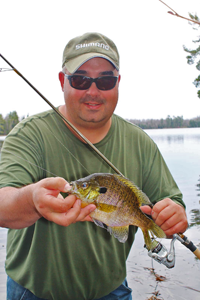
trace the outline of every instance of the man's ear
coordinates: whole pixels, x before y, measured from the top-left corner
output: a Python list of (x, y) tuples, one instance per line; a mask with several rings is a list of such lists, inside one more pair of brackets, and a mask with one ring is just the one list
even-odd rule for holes
[(63, 92), (64, 90), (64, 73), (63, 72), (59, 72), (59, 79), (61, 86)]

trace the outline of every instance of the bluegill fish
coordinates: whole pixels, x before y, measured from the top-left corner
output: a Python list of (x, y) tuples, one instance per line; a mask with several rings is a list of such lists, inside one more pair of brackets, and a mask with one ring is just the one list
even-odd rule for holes
[(96, 205), (96, 209), (90, 215), (96, 225), (106, 228), (113, 236), (123, 243), (127, 241), (129, 230), (129, 225), (134, 225), (140, 227), (143, 233), (146, 246), (149, 251), (152, 247), (152, 242), (149, 233), (150, 232), (160, 238), (166, 237), (162, 229), (155, 224), (153, 220), (149, 218), (141, 211), (140, 206), (144, 205), (152, 205), (148, 197), (131, 181), (117, 174), (101, 173), (96, 173), (72, 182), (70, 184), (71, 188), (69, 193), (77, 196), (82, 202), (83, 207), (92, 203)]

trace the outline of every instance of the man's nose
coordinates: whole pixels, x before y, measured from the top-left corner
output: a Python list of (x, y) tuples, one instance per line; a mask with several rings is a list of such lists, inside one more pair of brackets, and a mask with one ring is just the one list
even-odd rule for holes
[(92, 95), (96, 95), (100, 93), (100, 91), (97, 87), (95, 82), (92, 82), (91, 86), (90, 87), (87, 91), (88, 94)]

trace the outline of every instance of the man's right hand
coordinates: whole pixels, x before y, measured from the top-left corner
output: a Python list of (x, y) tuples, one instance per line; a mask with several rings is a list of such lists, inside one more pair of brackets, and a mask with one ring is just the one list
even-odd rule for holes
[(64, 226), (68, 226), (72, 223), (80, 221), (92, 221), (89, 214), (96, 209), (95, 205), (91, 204), (81, 209), (81, 200), (76, 198), (74, 195), (70, 195), (65, 198), (63, 198), (60, 192), (67, 192), (69, 189), (69, 184), (65, 179), (58, 177), (53, 178), (46, 178), (33, 184), (31, 184), (21, 188), (7, 187), (0, 189), (0, 226), (9, 228), (18, 229), (27, 227), (33, 225), (36, 221), (42, 217), (59, 225)]
[(93, 221), (89, 216), (90, 213), (95, 210), (96, 206), (92, 204), (85, 207), (86, 208), (81, 208), (81, 200), (76, 197), (75, 195), (70, 195), (65, 198), (59, 192), (67, 192), (69, 185), (67, 181), (59, 177), (54, 178), (47, 178), (40, 181), (34, 184), (33, 191), (33, 203), (38, 213), (46, 219), (55, 223), (63, 226), (67, 226), (78, 221)]

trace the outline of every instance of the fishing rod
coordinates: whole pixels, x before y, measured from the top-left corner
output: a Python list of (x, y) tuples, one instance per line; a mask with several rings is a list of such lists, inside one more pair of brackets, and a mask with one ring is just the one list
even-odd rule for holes
[[(116, 173), (124, 177), (124, 176), (108, 159), (91, 143), (80, 131), (65, 118), (63, 114), (61, 114), (59, 110), (42, 94), (20, 73), (1, 53), (0, 56), (12, 69), (14, 71), (33, 89), (35, 90), (35, 92), (39, 94), (43, 99), (56, 113), (62, 120), (66, 122), (71, 129), (83, 140), (104, 160)], [(5, 69), (1, 68), (0, 71)]]
[[(169, 253), (167, 250), (165, 246), (164, 246), (160, 243), (156, 241), (156, 245), (153, 249), (148, 252), (148, 255), (158, 262), (163, 264), (167, 267), (170, 268), (174, 267), (175, 263), (175, 255), (174, 244), (175, 240), (178, 240), (191, 251), (193, 252), (196, 257), (200, 259), (200, 250), (190, 241), (189, 241), (187, 237), (182, 234), (178, 233), (179, 234), (174, 234), (171, 243)], [(87, 144), (112, 168), (115, 172), (123, 177), (125, 177), (99, 150), (83, 135), (82, 135), (76, 127), (69, 122), (51, 102), (32, 85), (2, 54), (0, 54), (0, 56), (12, 69), (14, 71), (38, 94), (39, 94), (44, 101), (50, 106), (63, 121), (67, 123), (70, 128)], [(0, 68), (0, 72), (9, 70), (11, 69), (4, 68)]]

